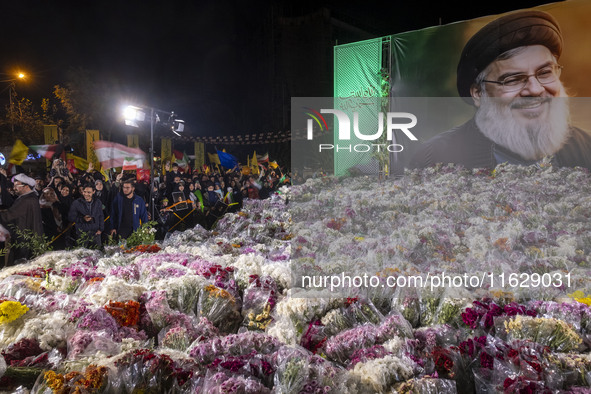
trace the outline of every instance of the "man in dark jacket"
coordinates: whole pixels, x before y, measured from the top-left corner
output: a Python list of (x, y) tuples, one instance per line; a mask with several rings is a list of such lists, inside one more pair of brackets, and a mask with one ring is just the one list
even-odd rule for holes
[(104, 230), (104, 216), (102, 206), (102, 202), (94, 197), (95, 189), (92, 184), (84, 185), (83, 192), (83, 196), (74, 201), (69, 209), (68, 220), (75, 223), (76, 233), (77, 238), (85, 240), (83, 244), (86, 248), (96, 247), (102, 247), (101, 235)]
[(129, 179), (122, 182), (122, 193), (117, 194), (112, 203), (111, 216), (111, 226), (112, 224), (111, 236), (116, 234), (121, 238), (126, 239), (144, 223), (149, 221), (145, 201), (134, 193), (135, 189), (134, 181)]
[(34, 235), (43, 236), (43, 228), (41, 211), (37, 194), (33, 191), (35, 184), (35, 180), (23, 174), (19, 174), (12, 178), (17, 198), (9, 209), (4, 211), (0, 211), (0, 224), (10, 231), (11, 237), (11, 244), (20, 244), (19, 247), (12, 248), (8, 260), (8, 266), (20, 259), (27, 259), (32, 257), (32, 251), (22, 245), (25, 241), (22, 237), (17, 234), (15, 230), (25, 231), (28, 230), (32, 231)]

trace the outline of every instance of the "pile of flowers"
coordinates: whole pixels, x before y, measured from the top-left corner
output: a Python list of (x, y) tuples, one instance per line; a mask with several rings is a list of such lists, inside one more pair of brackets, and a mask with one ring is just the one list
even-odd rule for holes
[[(71, 392), (277, 393), (460, 392), (589, 392), (591, 385), (591, 304), (589, 280), (591, 267), (591, 178), (587, 170), (499, 165), (493, 172), (445, 166), (408, 172), (403, 178), (382, 183), (369, 178), (318, 178), (266, 200), (245, 202), (242, 212), (225, 215), (211, 232), (199, 227), (176, 234), (151, 248), (135, 245), (132, 254), (121, 249), (104, 252), (83, 249), (47, 253), (26, 264), (0, 270), (0, 385), (16, 391), (46, 393)], [(442, 281), (444, 275), (480, 280)]]

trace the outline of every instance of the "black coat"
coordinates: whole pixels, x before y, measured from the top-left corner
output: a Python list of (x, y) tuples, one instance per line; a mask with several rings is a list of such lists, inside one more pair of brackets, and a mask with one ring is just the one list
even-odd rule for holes
[(13, 196), (10, 193), (8, 189), (8, 181), (6, 177), (4, 175), (0, 174), (0, 208), (4, 208), (4, 209), (8, 208), (13, 204), (14, 200)]
[[(12, 243), (24, 243), (25, 240), (17, 236), (13, 226), (20, 230), (32, 230), (35, 235), (43, 236), (43, 227), (41, 210), (38, 197), (34, 191), (26, 194), (19, 196), (8, 210), (0, 211), (0, 222), (5, 228), (9, 230), (13, 239)], [(17, 260), (21, 258), (29, 258), (31, 255), (31, 251), (25, 247), (15, 248), (14, 253), (9, 260)]]
[[(84, 198), (79, 198), (72, 203), (69, 211), (68, 218), (69, 222), (74, 222), (78, 234), (84, 232), (90, 235), (94, 235), (99, 230), (104, 232), (104, 218), (101, 201), (95, 198), (93, 198), (91, 202), (87, 202)], [(87, 215), (94, 219), (88, 222), (83, 217)]]

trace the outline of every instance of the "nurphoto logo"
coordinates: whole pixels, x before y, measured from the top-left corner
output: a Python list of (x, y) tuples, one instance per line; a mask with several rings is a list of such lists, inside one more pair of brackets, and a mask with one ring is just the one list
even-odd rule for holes
[[(409, 129), (417, 125), (417, 117), (411, 113), (405, 112), (389, 112), (385, 114), (382, 112), (377, 112), (377, 131), (371, 134), (365, 134), (360, 131), (359, 124), (359, 112), (353, 112), (353, 133), (356, 139), (364, 141), (377, 141), (382, 137), (384, 130), (384, 123), (386, 130), (386, 140), (389, 142), (393, 141), (393, 130), (401, 130), (410, 140), (417, 141), (417, 139)], [(305, 106), (306, 114), (311, 117), (307, 121), (307, 140), (313, 140), (314, 136), (314, 124), (316, 124), (321, 132), (328, 131), (328, 126), (326, 121), (322, 114), (333, 114), (336, 119), (335, 129), (338, 130), (338, 142), (344, 142), (351, 141), (351, 121), (348, 115), (343, 111), (335, 109), (320, 109), (319, 112)], [(386, 149), (390, 152), (401, 152), (404, 148), (402, 145), (393, 143), (389, 144), (379, 143), (371, 143), (342, 145), (343, 144), (319, 144), (319, 152), (326, 150), (346, 151), (364, 153), (372, 150), (379, 151)], [(384, 116), (386, 117), (386, 122), (384, 122)]]

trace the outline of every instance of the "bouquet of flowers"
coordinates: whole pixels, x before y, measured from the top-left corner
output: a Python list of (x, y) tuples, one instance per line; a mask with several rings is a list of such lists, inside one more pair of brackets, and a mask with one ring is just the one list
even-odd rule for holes
[(418, 292), (415, 287), (398, 287), (395, 292), (392, 298), (391, 309), (394, 309), (400, 312), (403, 316), (414, 327), (418, 327), (420, 320), (420, 301)]
[(0, 325), (6, 324), (11, 322), (17, 319), (26, 313), (30, 309), (26, 306), (17, 301), (4, 301), (0, 303)]
[(461, 314), (462, 321), (471, 329), (481, 329), (488, 332), (495, 327), (495, 318), (502, 316), (514, 316), (519, 315), (536, 316), (537, 312), (533, 309), (514, 302), (504, 305), (500, 305), (489, 299), (479, 300), (473, 301), (472, 307), (466, 308)]
[(229, 394), (233, 393), (256, 394), (270, 394), (271, 390), (263, 385), (260, 381), (254, 378), (232, 373), (222, 371), (220, 372), (212, 372), (207, 375), (205, 379), (205, 383), (203, 387), (203, 392), (215, 394)]
[(551, 370), (556, 371), (556, 376), (563, 378), (564, 382), (562, 386), (564, 389), (573, 386), (589, 386), (591, 383), (591, 355), (587, 354), (573, 353), (548, 353), (545, 357), (549, 364)]
[(153, 227), (158, 223), (152, 221), (141, 224), (143, 225), (135, 231), (126, 239), (125, 246), (128, 250), (141, 245), (145, 245), (149, 246), (153, 244), (155, 239), (156, 229)]
[(355, 324), (365, 324), (363, 323), (379, 324), (383, 321), (384, 317), (381, 312), (377, 310), (373, 303), (368, 299), (356, 297), (351, 298), (347, 298), (344, 303), (343, 310), (344, 308), (344, 315)]
[(121, 350), (120, 342), (118, 343), (111, 333), (106, 331), (97, 331), (77, 330), (68, 340), (68, 354), (67, 358), (70, 360), (75, 360), (87, 355), (94, 355), (98, 353), (105, 355), (117, 355)]
[(310, 353), (300, 348), (294, 347), (283, 347), (276, 352), (275, 357), (277, 368), (274, 378), (274, 387), (278, 394), (302, 392), (302, 391), (308, 377), (310, 368), (309, 361)]
[(40, 348), (38, 341), (36, 339), (24, 338), (7, 347), (0, 352), (8, 366), (17, 365), (21, 363), (25, 360), (37, 357), (45, 351)]
[(38, 393), (47, 393), (92, 392), (97, 393), (107, 389), (109, 381), (108, 376), (108, 369), (103, 366), (90, 365), (82, 372), (71, 372), (63, 375), (52, 370), (47, 371), (40, 375), (32, 391)]
[(211, 371), (220, 371), (231, 372), (255, 378), (267, 386), (272, 386), (272, 379), (275, 369), (269, 361), (267, 356), (259, 354), (255, 351), (244, 355), (234, 356), (225, 355), (217, 358), (206, 367)]
[(73, 278), (71, 279), (81, 279), (83, 282), (96, 277), (106, 277), (103, 273), (98, 272), (96, 264), (97, 262), (95, 258), (91, 257), (87, 257), (87, 258), (73, 263), (69, 265), (64, 267), (59, 271), (62, 276)]
[[(494, 368), (491, 372), (491, 383), (496, 389), (505, 393), (520, 392), (523, 390), (533, 390), (533, 392), (543, 392), (545, 391), (554, 392), (561, 388), (563, 383), (563, 378), (559, 376), (546, 359), (546, 355), (549, 351), (548, 347), (529, 341), (515, 340), (502, 346), (496, 345), (498, 355), (495, 357)], [(517, 316), (518, 320), (525, 317)]]
[(125, 302), (111, 301), (103, 307), (109, 314), (113, 316), (119, 325), (126, 327), (135, 327), (139, 324), (140, 310), (140, 306), (139, 302), (133, 300), (129, 300)]
[(343, 312), (342, 307), (337, 309), (333, 309), (324, 315), (320, 321), (324, 328), (325, 335), (329, 336), (333, 336), (343, 331), (348, 329), (353, 328), (354, 324)]
[(394, 387), (397, 393), (402, 394), (427, 394), (450, 393), (457, 392), (457, 386), (454, 380), (436, 378), (429, 376), (420, 377), (411, 379)]
[(213, 337), (204, 341), (199, 341), (192, 344), (189, 351), (189, 355), (200, 363), (211, 363), (214, 359), (223, 355), (238, 356), (248, 354), (254, 351), (258, 354), (262, 354), (266, 355), (274, 352), (279, 349), (282, 345), (277, 339), (266, 334), (253, 331), (247, 331), (239, 334), (232, 334), (221, 337)]
[(222, 332), (227, 333), (231, 333), (236, 331), (241, 321), (240, 308), (240, 301), (227, 291), (213, 285), (207, 285), (200, 292), (198, 307), (199, 317), (205, 317)]
[[(145, 327), (150, 331), (154, 330), (154, 331), (158, 332), (167, 326), (167, 322), (170, 316), (174, 314), (174, 312), (170, 307), (168, 303), (167, 292), (162, 290), (144, 293), (140, 298), (140, 324)], [(142, 314), (144, 307), (146, 312)]]
[(158, 343), (159, 343), (161, 347), (174, 349), (183, 351), (188, 349), (193, 341), (188, 328), (181, 326), (177, 325), (172, 327), (164, 328), (159, 335)]
[(373, 346), (377, 343), (376, 326), (369, 324), (359, 325), (359, 326), (342, 332), (332, 337), (328, 338), (323, 348), (324, 352), (329, 359), (338, 362), (343, 365), (345, 365), (349, 362), (350, 358), (355, 351), (364, 348)]
[(498, 332), (505, 335), (508, 340), (522, 339), (529, 340), (548, 347), (554, 351), (561, 352), (569, 352), (579, 349), (583, 342), (581, 338), (573, 328), (569, 324), (562, 320), (553, 318), (537, 318), (529, 316), (518, 315), (508, 318), (499, 318), (495, 320), (498, 327)]
[(201, 275), (186, 274), (177, 278), (176, 278), (158, 282), (157, 287), (167, 289), (167, 296), (168, 302), (171, 308), (188, 314), (196, 314), (200, 290), (209, 283)]
[(412, 377), (414, 373), (414, 367), (415, 363), (409, 358), (401, 358), (391, 355), (386, 355), (383, 357), (377, 358), (373, 358), (363, 362), (357, 362), (354, 367), (350, 370), (351, 375), (359, 379), (361, 383), (362, 391), (384, 392), (390, 388), (396, 383), (405, 381)]
[(36, 296), (45, 292), (47, 290), (42, 286), (43, 280), (38, 278), (27, 276), (21, 276), (13, 275), (6, 278), (0, 282), (0, 296), (4, 299), (11, 299), (26, 303), (27, 297)]
[(36, 339), (39, 343), (40, 347), (45, 350), (51, 350), (55, 348), (65, 349), (67, 336), (69, 332), (73, 329), (73, 325), (68, 322), (68, 317), (66, 313), (62, 311), (56, 311), (56, 312), (41, 314), (26, 321), (19, 335), (16, 340), (27, 338)]
[(272, 321), (271, 313), (274, 309), (275, 305), (277, 301), (278, 293), (277, 287), (274, 280), (270, 277), (260, 277), (257, 275), (250, 276), (250, 283), (244, 292), (242, 310), (242, 315), (244, 318), (243, 325), (251, 329), (265, 330)]
[(309, 373), (303, 386), (302, 393), (315, 393), (319, 392), (330, 393), (340, 393), (345, 391), (345, 383), (342, 369), (332, 363), (317, 355), (312, 355), (309, 359)]
[[(320, 319), (328, 311), (337, 307), (340, 307), (341, 299), (336, 299), (326, 298), (321, 296), (310, 298), (296, 298), (291, 296), (291, 290), (288, 290), (287, 295), (277, 303), (275, 310), (274, 322), (269, 328), (272, 332), (274, 324), (281, 325), (285, 325), (282, 319), (287, 319), (292, 323), (287, 325), (295, 331), (288, 336), (299, 338), (308, 327), (309, 322)], [(285, 334), (279, 337), (287, 339)]]
[[(130, 300), (137, 301), (141, 295), (143, 293), (147, 290), (145, 285), (129, 283), (123, 279), (113, 276), (111, 277), (107, 277), (103, 280), (92, 282), (88, 281), (78, 289), (77, 294), (97, 306), (102, 306), (106, 304), (110, 301), (124, 302)], [(85, 286), (89, 283), (89, 287)]]
[(357, 350), (352, 354), (350, 362), (346, 369), (351, 369), (355, 367), (356, 364), (366, 362), (370, 360), (379, 359), (384, 357), (388, 355), (393, 355), (384, 346), (380, 345), (374, 345), (374, 346)]
[(140, 280), (140, 270), (138, 264), (132, 263), (127, 265), (117, 266), (110, 269), (107, 276), (113, 276), (118, 277), (127, 281), (128, 282), (136, 282)]
[(86, 312), (77, 320), (76, 327), (77, 330), (85, 330), (91, 332), (103, 331), (109, 334), (112, 338), (116, 338), (119, 331), (119, 325), (114, 317), (104, 308), (98, 308), (94, 309), (86, 309)]
[(439, 309), (439, 305), (443, 294), (443, 288), (436, 288), (431, 290), (427, 287), (425, 287), (420, 290), (420, 324), (423, 326), (429, 326), (437, 323), (437, 313)]
[(461, 314), (466, 308), (471, 306), (474, 297), (464, 288), (459, 289), (457, 288), (446, 288), (441, 298), (435, 317), (435, 324), (448, 324), (458, 328), (462, 323)]
[(317, 320), (310, 323), (307, 329), (302, 336), (300, 340), (300, 345), (314, 354), (321, 350), (323, 346), (327, 339), (327, 337), (321, 322)]
[(139, 349), (123, 354), (115, 363), (118, 373), (117, 379), (113, 383), (113, 388), (117, 391), (152, 393), (161, 393), (171, 389), (176, 384), (182, 387), (192, 375), (191, 371), (185, 370), (166, 354), (160, 354), (148, 349)]

